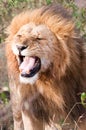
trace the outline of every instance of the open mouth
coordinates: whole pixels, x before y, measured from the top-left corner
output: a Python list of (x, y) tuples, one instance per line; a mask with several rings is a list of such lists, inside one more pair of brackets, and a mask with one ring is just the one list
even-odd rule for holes
[(26, 78), (33, 77), (37, 72), (38, 74), (39, 69), (40, 71), (41, 66), (41, 62), (40, 58), (39, 58), (35, 56), (29, 57), (30, 56), (25, 57), (27, 56), (23, 56), (19, 55), (19, 60), (20, 64), (19, 67), (20, 73), (22, 77), (28, 77)]

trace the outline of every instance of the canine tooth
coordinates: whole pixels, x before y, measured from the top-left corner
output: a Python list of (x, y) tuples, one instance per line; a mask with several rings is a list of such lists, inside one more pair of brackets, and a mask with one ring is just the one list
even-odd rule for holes
[(17, 62), (18, 60), (18, 66), (20, 63), (20, 61), (18, 56), (16, 56)]
[(24, 61), (25, 57), (25, 55), (23, 58)]

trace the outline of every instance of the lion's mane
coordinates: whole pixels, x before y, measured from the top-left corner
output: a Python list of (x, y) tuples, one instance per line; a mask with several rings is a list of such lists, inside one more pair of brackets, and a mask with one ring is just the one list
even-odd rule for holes
[[(71, 20), (71, 16), (62, 8), (60, 6), (54, 5), (52, 6), (45, 6), (39, 9), (34, 9), (36, 10), (24, 12), (16, 16), (12, 21), (9, 27), (7, 32), (9, 35), (7, 39), (6, 51), (8, 67), (8, 73), (10, 82), (10, 86), (12, 99), (13, 104), (17, 104), (18, 97), (17, 92), (20, 88), (20, 94), (21, 96), (20, 103), (24, 112), (28, 113), (28, 110), (25, 109), (24, 102), (27, 101), (29, 105), (29, 110), (32, 116), (32, 118), (36, 118), (37, 120), (44, 121), (49, 124), (51, 119), (52, 121), (54, 117), (55, 114), (59, 118), (63, 116), (65, 118), (70, 111), (69, 118), (69, 119), (76, 120), (82, 115), (85, 111), (84, 107), (80, 104), (78, 104), (82, 101), (80, 99), (80, 95), (82, 92), (86, 92), (86, 71), (85, 66), (86, 66), (85, 47), (84, 43), (78, 34), (75, 28), (74, 22)], [(58, 42), (59, 42), (58, 46), (58, 50), (56, 43), (53, 51), (51, 47), (51, 53), (54, 54), (53, 58), (54, 64), (53, 62), (54, 67), (49, 68), (46, 72), (42, 73), (41, 76), (34, 85), (28, 85), (30, 84), (25, 85), (20, 83), (18, 78), (19, 74), (18, 64), (15, 56), (12, 51), (11, 46), (14, 35), (16, 34), (21, 27), (29, 22), (33, 22), (37, 25), (44, 24), (51, 30), (56, 37)], [(71, 112), (70, 113), (71, 108), (76, 104), (77, 104)], [(41, 91), (41, 85), (43, 88), (43, 94)], [(14, 114), (16, 119), (18, 117), (18, 113), (17, 116)], [(47, 54), (47, 50), (45, 50), (46, 52)], [(15, 113), (15, 109), (14, 112)]]

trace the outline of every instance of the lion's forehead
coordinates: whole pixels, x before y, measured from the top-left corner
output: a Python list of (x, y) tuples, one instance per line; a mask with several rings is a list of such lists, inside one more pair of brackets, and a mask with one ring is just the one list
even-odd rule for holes
[(39, 37), (40, 38), (44, 38), (42, 37), (46, 38), (47, 37), (48, 38), (51, 33), (50, 29), (45, 25), (44, 24), (36, 25), (33, 23), (28, 23), (30, 24), (23, 25), (19, 30), (14, 37), (14, 39), (15, 39), (19, 40), (20, 38), (24, 39), (25, 38), (33, 38), (31, 37), (35, 38)]

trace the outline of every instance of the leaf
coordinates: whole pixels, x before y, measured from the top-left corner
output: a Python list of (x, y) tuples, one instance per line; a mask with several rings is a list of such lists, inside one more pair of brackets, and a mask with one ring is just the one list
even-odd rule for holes
[(51, 4), (51, 0), (46, 0), (46, 1), (48, 5)]
[(81, 102), (84, 107), (86, 107), (86, 93), (84, 91), (81, 95)]
[(8, 99), (5, 93), (3, 91), (0, 95), (1, 100), (6, 104), (8, 103)]

